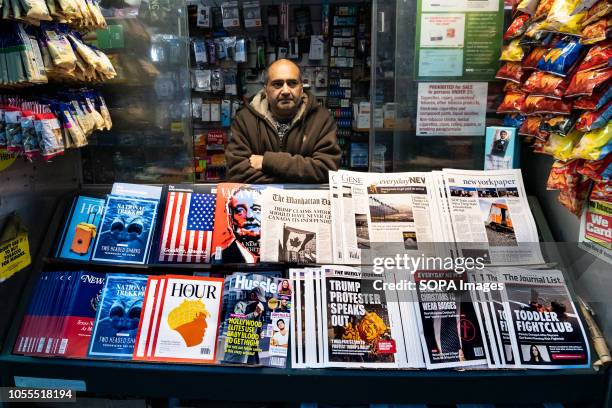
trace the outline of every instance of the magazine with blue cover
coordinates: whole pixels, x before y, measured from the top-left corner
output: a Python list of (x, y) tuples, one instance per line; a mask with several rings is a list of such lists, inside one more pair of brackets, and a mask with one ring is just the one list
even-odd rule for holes
[(152, 237), (154, 230), (159, 200), (142, 199), (110, 195), (108, 198), (100, 229), (92, 258), (95, 261), (140, 264), (146, 263)]
[(122, 359), (131, 359), (133, 352), (140, 319), (147, 279), (147, 275), (121, 274), (109, 274), (106, 283), (96, 318), (88, 353), (89, 357), (102, 357)]
[(58, 257), (85, 261), (89, 261), (93, 250), (95, 239), (97, 235), (102, 217), (105, 199), (83, 196), (77, 198), (70, 217), (66, 224), (65, 230), (61, 245), (58, 253)]

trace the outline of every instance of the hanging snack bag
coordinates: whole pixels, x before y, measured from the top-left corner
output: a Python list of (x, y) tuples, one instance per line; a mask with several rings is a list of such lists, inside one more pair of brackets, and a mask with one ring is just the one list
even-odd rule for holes
[(518, 4), (515, 11), (525, 13), (529, 15), (533, 15), (535, 12), (538, 5), (538, 0), (521, 0)]
[(609, 181), (612, 176), (612, 155), (608, 153), (603, 159), (595, 161), (584, 161), (582, 166), (578, 170), (579, 173), (597, 182), (600, 181)]
[(572, 153), (572, 158), (581, 158), (587, 160), (602, 160), (612, 149), (612, 145), (611, 141), (612, 137), (612, 125), (609, 121), (607, 125), (601, 128), (584, 134)]
[(522, 62), (522, 66), (524, 70), (536, 70), (538, 62), (546, 55), (549, 49), (545, 47), (537, 47), (532, 50)]
[(590, 9), (596, 4), (598, 0), (582, 0), (578, 2), (571, 14), (572, 15), (589, 10)]
[(603, 18), (583, 28), (581, 40), (579, 41), (583, 44), (588, 45), (592, 44), (612, 38), (612, 18)]
[(554, 2), (554, 0), (540, 0), (539, 4), (538, 5), (533, 18), (536, 20), (545, 19), (548, 15)]
[(602, 18), (607, 16), (612, 13), (612, 2), (609, 0), (600, 0), (592, 7), (588, 10), (585, 18), (582, 24), (586, 26)]
[(542, 29), (544, 30), (566, 34), (577, 35), (581, 35), (582, 23), (586, 16), (586, 12), (583, 12), (572, 15), (572, 13), (576, 7), (580, 2), (580, 0), (555, 0), (551, 7)]
[(576, 40), (569, 37), (561, 41), (560, 41), (551, 49), (538, 61), (537, 68), (542, 71), (565, 77), (574, 65), (579, 59), (585, 47)]
[(7, 150), (12, 153), (19, 154), (23, 153), (23, 135), (22, 135), (20, 118), (22, 113), (20, 108), (16, 106), (9, 106), (5, 111), (6, 130)]
[(503, 90), (504, 93), (511, 92), (522, 92), (522, 89), (520, 84), (515, 82), (510, 81), (506, 81)]
[(564, 136), (556, 134), (551, 134), (544, 148), (544, 153), (551, 154), (556, 160), (566, 161), (572, 158), (576, 158), (571, 154), (574, 148), (582, 136), (582, 134), (576, 130), (572, 130), (568, 135)]
[(45, 33), (46, 44), (54, 66), (70, 72), (75, 69), (77, 58), (68, 39), (60, 30), (54, 29), (47, 29), (43, 32)]
[(586, 111), (582, 113), (578, 120), (576, 124), (577, 129), (583, 132), (587, 132), (601, 128), (605, 126), (612, 117), (612, 102), (610, 102), (599, 110), (595, 111)]
[(601, 89), (605, 89), (606, 84), (612, 76), (612, 68), (607, 68), (605, 69), (579, 72), (575, 73), (570, 82), (566, 91), (566, 97), (569, 97), (585, 95), (592, 95), (595, 91), (601, 87)]
[(575, 189), (560, 190), (558, 201), (573, 214), (580, 217), (590, 189), (592, 184), (592, 180), (585, 178), (579, 182)]
[(540, 125), (543, 119), (538, 116), (528, 116), (519, 129), (518, 134), (522, 136), (529, 136), (538, 138), (542, 140), (546, 139), (548, 136), (547, 132), (540, 131)]
[(505, 62), (500, 68), (496, 74), (496, 78), (511, 81), (520, 84), (524, 72), (520, 62)]
[(592, 201), (601, 201), (612, 202), (612, 182), (608, 181), (603, 181), (599, 182), (595, 182), (591, 192), (590, 199)]
[(5, 149), (7, 146), (6, 125), (5, 112), (5, 106), (1, 105), (0, 106), (0, 149)]
[(523, 49), (520, 44), (520, 40), (518, 38), (513, 40), (507, 45), (503, 46), (500, 58), (501, 61), (514, 62), (521, 62), (525, 54)]
[(534, 96), (544, 96), (557, 99), (561, 99), (563, 96), (567, 87), (567, 82), (561, 77), (543, 72), (539, 71), (534, 71), (528, 78), (522, 86), (522, 90)]
[(503, 126), (508, 127), (520, 128), (525, 121), (527, 117), (521, 114), (508, 114), (504, 116), (503, 122)]
[(530, 23), (522, 37), (520, 39), (520, 44), (524, 46), (540, 46), (547, 47), (551, 44), (554, 34), (550, 32), (542, 30), (543, 24), (544, 26), (544, 21), (536, 21), (531, 23)]
[(104, 120), (105, 124), (104, 127), (107, 131), (112, 129), (112, 122), (110, 114), (108, 108), (102, 95), (98, 94), (95, 98), (95, 106), (98, 111), (101, 115)]
[(59, 120), (54, 114), (50, 112), (36, 114), (35, 128), (38, 138), (42, 158), (47, 161), (58, 155), (63, 154), (64, 150), (64, 146), (61, 127)]
[(521, 92), (511, 92), (506, 94), (505, 94), (504, 98), (497, 110), (497, 114), (506, 113), (523, 113), (525, 108), (525, 104), (526, 94)]
[(529, 96), (525, 99), (524, 106), (524, 113), (528, 115), (549, 113), (558, 115), (569, 114), (571, 113), (571, 104), (559, 99), (554, 99), (541, 96)]
[(575, 117), (567, 116), (554, 116), (546, 119), (544, 119), (540, 122), (539, 129), (540, 132), (545, 132), (558, 134), (564, 136), (568, 134), (573, 128), (576, 121)]
[(28, 110), (24, 110), (20, 119), (20, 123), (22, 131), (23, 141), (23, 147), (24, 155), (27, 159), (31, 161), (35, 157), (39, 155), (39, 147), (38, 140), (35, 129), (35, 117), (34, 112)]
[(551, 169), (546, 185), (547, 190), (562, 190), (575, 189), (583, 177), (577, 171), (582, 164), (583, 160), (574, 160), (569, 162), (555, 161), (551, 167)]
[(521, 14), (515, 17), (513, 21), (505, 33), (503, 37), (504, 40), (510, 40), (516, 38), (520, 36), (525, 32), (528, 27), (528, 23), (531, 17), (527, 14)]
[(607, 42), (596, 45), (591, 48), (580, 64), (577, 69), (578, 72), (583, 71), (606, 68), (612, 66), (612, 41), (607, 41)]
[(612, 87), (608, 86), (590, 95), (583, 96), (575, 100), (574, 105), (574, 109), (593, 110), (598, 110), (605, 105), (608, 101), (612, 100)]

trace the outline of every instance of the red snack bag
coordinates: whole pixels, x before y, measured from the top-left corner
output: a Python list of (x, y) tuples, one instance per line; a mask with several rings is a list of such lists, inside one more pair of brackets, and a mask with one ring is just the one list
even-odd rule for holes
[(602, 181), (595, 183), (591, 192), (590, 199), (592, 201), (601, 201), (612, 202), (612, 181)]
[(593, 130), (601, 128), (606, 125), (612, 113), (612, 100), (605, 105), (605, 106), (600, 109), (596, 111), (587, 111), (583, 112), (576, 123), (576, 129), (582, 132), (589, 132)]
[(594, 23), (587, 26), (583, 28), (580, 43), (587, 45), (596, 43), (610, 38), (612, 31), (612, 20), (607, 18), (603, 18)]
[(563, 96), (565, 91), (567, 88), (567, 82), (561, 77), (540, 71), (536, 71), (530, 75), (523, 85), (522, 89), (531, 95), (536, 96), (546, 96), (552, 98), (559, 99)]
[(520, 113), (524, 112), (526, 94), (519, 92), (510, 92), (505, 95), (504, 99), (500, 105), (497, 109), (497, 113)]
[(540, 130), (540, 125), (544, 119), (538, 116), (530, 116), (526, 118), (526, 119), (518, 130), (518, 134), (522, 136), (526, 136), (535, 137), (540, 140), (546, 141), (550, 133)]
[(506, 81), (506, 83), (504, 86), (503, 91), (504, 93), (511, 92), (522, 92), (521, 85), (518, 83), (510, 81)]
[(612, 174), (612, 154), (607, 154), (603, 159), (595, 161), (584, 161), (583, 165), (577, 171), (581, 174), (597, 182), (600, 181), (609, 181)]
[(521, 63), (517, 62), (506, 62), (501, 66), (496, 75), (496, 79), (502, 79), (510, 81), (517, 83), (521, 83), (521, 79), (524, 73)]
[(571, 114), (571, 104), (559, 99), (554, 99), (541, 96), (528, 96), (524, 102), (524, 113), (528, 115), (549, 113), (554, 114)]
[(575, 189), (567, 190), (561, 190), (558, 199), (561, 204), (565, 207), (572, 213), (578, 217), (581, 216), (583, 207), (586, 201), (587, 196), (592, 183), (591, 179), (585, 179), (584, 181), (580, 182)]
[(591, 48), (585, 57), (580, 65), (578, 66), (577, 71), (585, 71), (604, 68), (608, 67), (612, 58), (612, 41), (607, 41), (607, 42), (596, 45)]
[(581, 160), (574, 160), (569, 162), (555, 161), (552, 166), (549, 175), (546, 186), (547, 190), (564, 190), (575, 189), (582, 177), (576, 170), (581, 166), (582, 162)]
[(582, 23), (584, 27), (606, 16), (612, 12), (612, 3), (608, 0), (600, 0), (593, 6), (588, 10), (585, 18)]
[(537, 64), (540, 59), (550, 50), (545, 47), (535, 47), (525, 58), (522, 63), (522, 68), (525, 70), (533, 70), (537, 69)]
[(530, 17), (528, 14), (519, 14), (513, 21), (505, 33), (503, 37), (504, 40), (508, 40), (513, 39), (520, 36), (524, 33), (527, 28)]
[(600, 70), (584, 71), (575, 73), (570, 82), (566, 91), (566, 97), (569, 97), (593, 94), (594, 90), (606, 83), (612, 76), (612, 68), (608, 68)]
[(597, 110), (604, 106), (608, 101), (612, 100), (612, 87), (608, 87), (595, 92), (591, 95), (586, 95), (579, 98), (574, 102), (574, 109), (593, 110)]
[(534, 15), (534, 20), (539, 20), (543, 18), (546, 18), (554, 2), (554, 0), (540, 0)]

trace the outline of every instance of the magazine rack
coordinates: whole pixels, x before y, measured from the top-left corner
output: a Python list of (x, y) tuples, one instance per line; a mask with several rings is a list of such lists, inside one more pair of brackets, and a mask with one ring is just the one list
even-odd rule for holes
[[(333, 403), (430, 403), (434, 404), (475, 403), (531, 403), (535, 401), (544, 401), (604, 406), (608, 402), (609, 377), (606, 370), (580, 369), (556, 370), (477, 370), (463, 371), (320, 369), (284, 369), (182, 364), (171, 364), (30, 357), (11, 354), (13, 347), (34, 286), (41, 271), (47, 269), (83, 269), (154, 274), (178, 273), (191, 274), (194, 270), (279, 269), (279, 264), (249, 266), (244, 264), (216, 265), (205, 264), (191, 265), (114, 265), (60, 260), (38, 255), (32, 266), (32, 272), (0, 355), (0, 386), (13, 386), (17, 383), (42, 384), (48, 379), (55, 379), (67, 387), (96, 394), (119, 394), (128, 396), (153, 398), (168, 397), (242, 401), (291, 402), (315, 401)], [(70, 202), (66, 198), (57, 207), (47, 231), (46, 237), (56, 237)], [(550, 233), (536, 201), (531, 199), (532, 208), (541, 235), (545, 237)], [(236, 393), (236, 384), (248, 384), (249, 390), (263, 390), (271, 386), (284, 392), (256, 393), (250, 392)], [(45, 239), (39, 254), (48, 255), (53, 249), (53, 239)]]

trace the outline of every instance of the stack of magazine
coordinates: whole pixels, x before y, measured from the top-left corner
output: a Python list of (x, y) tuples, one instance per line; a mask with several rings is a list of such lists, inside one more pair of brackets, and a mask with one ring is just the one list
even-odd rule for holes
[(348, 367), (369, 368), (520, 368), (551, 369), (589, 367), (591, 348), (561, 271), (504, 267), (484, 269), (477, 273), (459, 273), (442, 270), (420, 270), (413, 274), (387, 270), (383, 274), (347, 266), (324, 266), (320, 268), (290, 269), (290, 277), (295, 289), (293, 300), (295, 308), (291, 323), (291, 363), (294, 368)]

